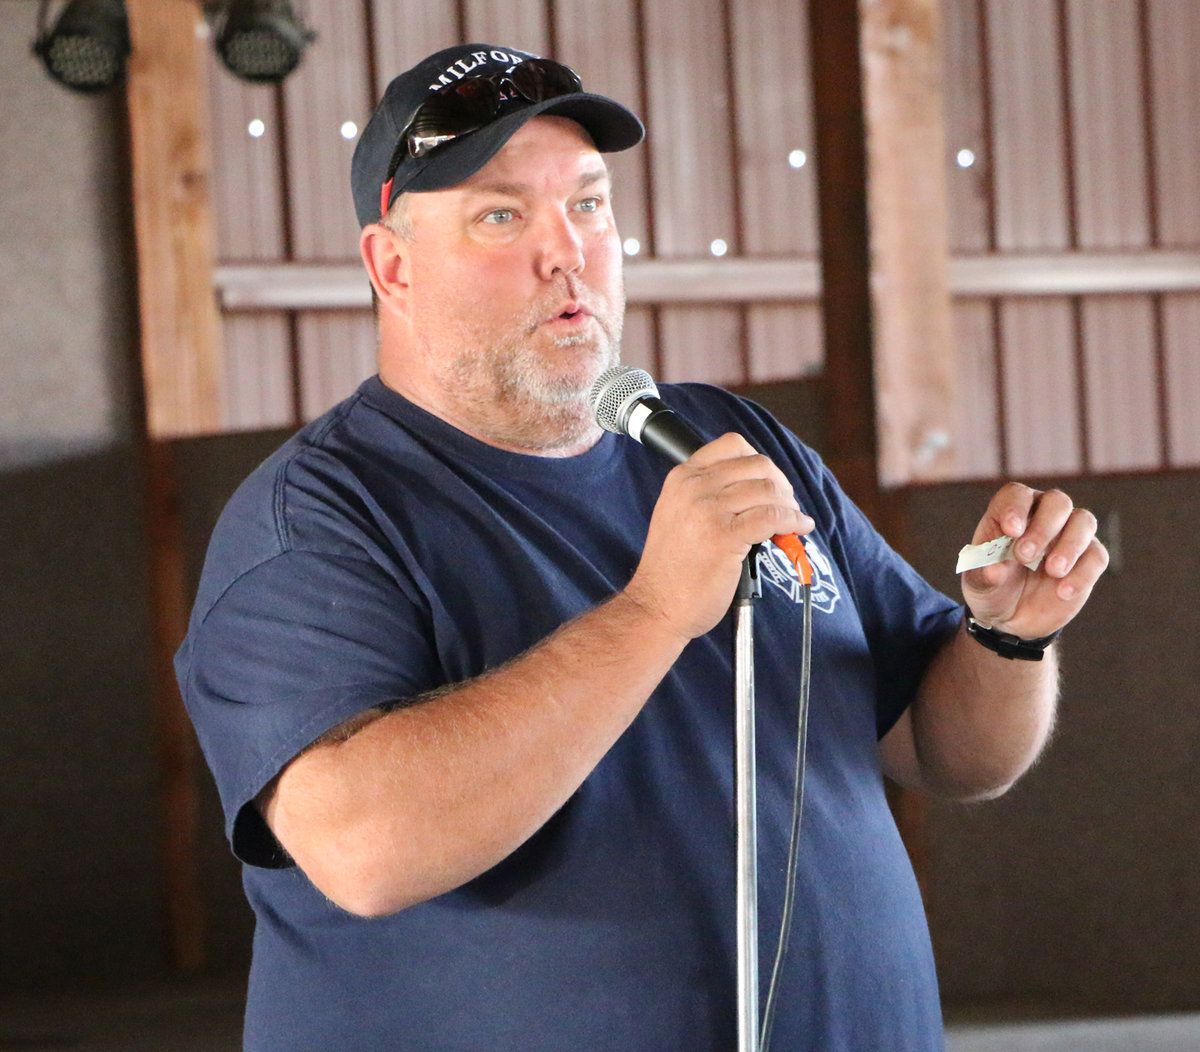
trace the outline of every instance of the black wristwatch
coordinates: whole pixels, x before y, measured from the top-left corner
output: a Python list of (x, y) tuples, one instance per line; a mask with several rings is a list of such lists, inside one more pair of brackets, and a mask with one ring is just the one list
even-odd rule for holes
[(965, 607), (965, 622), (966, 632), (983, 646), (1005, 658), (1032, 661), (1039, 661), (1043, 659), (1045, 650), (1062, 634), (1060, 629), (1044, 637), (1033, 639), (1026, 639), (985, 626), (975, 619), (969, 607)]

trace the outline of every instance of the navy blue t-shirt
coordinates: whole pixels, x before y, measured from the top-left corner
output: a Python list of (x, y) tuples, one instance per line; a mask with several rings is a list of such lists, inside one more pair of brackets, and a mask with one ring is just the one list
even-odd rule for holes
[[(737, 1044), (732, 635), (730, 619), (689, 645), (632, 724), (563, 808), (511, 857), (457, 890), (384, 918), (356, 918), (329, 902), (276, 845), (250, 801), (302, 748), (358, 712), (478, 675), (511, 658), (626, 585), (635, 569), (667, 464), (632, 440), (609, 434), (583, 455), (558, 459), (513, 454), (480, 443), (411, 404), (373, 377), (351, 398), (307, 427), (256, 470), (231, 499), (214, 533), (177, 671), (186, 703), (215, 777), (257, 922), (244, 1039), (249, 1050), (399, 1049), (627, 1052), (726, 1052)], [(927, 585), (883, 542), (813, 454), (760, 408), (710, 386), (663, 386), (662, 397), (708, 437), (737, 430), (782, 467), (818, 528), (806, 541), (816, 573), (808, 768), (795, 916), (772, 1042), (780, 1050), (929, 1050), (943, 1045), (936, 979), (921, 899), (884, 795), (876, 742), (908, 705), (929, 658), (960, 617), (960, 608)], [(760, 560), (763, 594), (755, 606), (761, 978), (768, 982), (781, 908), (795, 753), (802, 605), (794, 568), (769, 545)]]

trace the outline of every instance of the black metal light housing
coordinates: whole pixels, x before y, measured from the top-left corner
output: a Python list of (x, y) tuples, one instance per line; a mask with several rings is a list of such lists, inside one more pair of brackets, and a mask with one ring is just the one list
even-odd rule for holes
[(131, 49), (127, 14), (123, 0), (70, 0), (61, 13), (53, 29), (47, 29), (46, 18), (50, 0), (41, 0), (38, 19), (38, 36), (33, 48), (53, 78), (72, 90), (87, 93), (102, 92), (119, 83), (124, 77), (126, 61)]
[(215, 44), (218, 55), (227, 69), (240, 78), (254, 82), (269, 83), (282, 81), (299, 63), (306, 47), (315, 37), (315, 33), (305, 28), (287, 0), (230, 0)]

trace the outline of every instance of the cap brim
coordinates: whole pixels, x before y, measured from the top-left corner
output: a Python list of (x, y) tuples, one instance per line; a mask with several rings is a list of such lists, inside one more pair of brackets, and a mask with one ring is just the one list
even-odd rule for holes
[(638, 144), (644, 136), (643, 124), (633, 113), (607, 97), (585, 93), (576, 93), (525, 106), (492, 122), (480, 129), (437, 147), (425, 158), (406, 160), (397, 171), (393, 185), (392, 198), (402, 192), (418, 192), (448, 189), (464, 181), (484, 166), (525, 122), (536, 116), (550, 114), (567, 117), (576, 121), (588, 131), (599, 152), (617, 152)]

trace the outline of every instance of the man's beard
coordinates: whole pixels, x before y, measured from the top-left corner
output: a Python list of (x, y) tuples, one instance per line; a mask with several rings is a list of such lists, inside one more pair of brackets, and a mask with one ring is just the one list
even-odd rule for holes
[[(528, 312), (528, 317), (515, 327), (517, 336), (480, 354), (477, 350), (463, 351), (452, 364), (451, 376), (462, 393), (475, 392), (479, 423), (488, 422), (496, 440), (533, 451), (577, 446), (599, 430), (586, 398), (596, 377), (619, 362), (624, 298), (614, 309), (597, 310), (587, 332), (556, 338), (548, 350), (537, 334), (547, 314), (539, 305)], [(563, 359), (571, 359), (565, 369)]]

